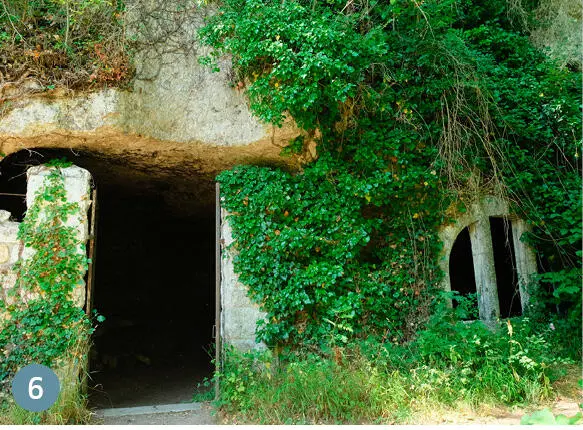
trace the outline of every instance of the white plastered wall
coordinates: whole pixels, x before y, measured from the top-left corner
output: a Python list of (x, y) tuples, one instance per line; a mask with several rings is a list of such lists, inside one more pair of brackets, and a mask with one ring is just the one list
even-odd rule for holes
[(265, 348), (265, 344), (256, 342), (256, 325), (258, 320), (262, 320), (265, 316), (257, 304), (253, 303), (247, 294), (248, 290), (239, 280), (234, 268), (234, 258), (237, 250), (229, 246), (234, 242), (227, 212), (221, 208), (220, 248), (221, 252), (221, 266), (220, 297), (221, 303), (220, 332), (223, 345), (231, 345), (242, 351)]

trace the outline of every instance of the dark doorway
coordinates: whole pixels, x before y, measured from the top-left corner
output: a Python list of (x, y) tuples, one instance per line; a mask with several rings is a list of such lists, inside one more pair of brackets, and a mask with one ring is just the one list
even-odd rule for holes
[(26, 209), (26, 201), (25, 197), (27, 186), (26, 170), (33, 165), (29, 160), (27, 155), (33, 155), (33, 153), (28, 151), (21, 151), (16, 154), (7, 157), (0, 162), (0, 209), (10, 211), (12, 220), (20, 222), (23, 220)]
[(504, 218), (490, 217), (490, 223), (492, 238), (492, 244), (494, 257), (496, 276), (498, 296), (500, 308), (500, 318), (506, 318), (521, 315), (522, 311), (521, 307), (517, 273), (512, 235), (512, 227), (510, 222)]
[(181, 218), (165, 207), (163, 197), (158, 194), (129, 194), (124, 190), (100, 186), (99, 214), (94, 301), (94, 308), (106, 318), (102, 329), (96, 331), (92, 368), (95, 383), (108, 394), (97, 402), (102, 406), (129, 406), (181, 402), (191, 400), (198, 382), (210, 373), (210, 350), (214, 304), (212, 299), (214, 292), (214, 213), (196, 218)]
[[(476, 284), (469, 230), (466, 226), (460, 233), (453, 244), (450, 256), (449, 270), (451, 290), (457, 292), (464, 297), (468, 297), (472, 294), (476, 294)], [(458, 303), (454, 300), (452, 306), (457, 307)]]
[[(207, 191), (214, 189), (214, 183), (206, 178), (202, 179), (184, 169), (180, 172), (158, 170), (154, 173), (134, 162), (130, 163), (87, 152), (73, 153), (68, 150), (39, 149), (34, 151), (21, 151), (6, 158), (0, 164), (0, 192), (24, 193), (26, 189), (26, 168), (44, 163), (54, 158), (64, 158), (90, 171), (98, 189), (98, 208), (93, 308), (106, 319), (98, 325), (93, 337), (94, 344), (90, 356), (90, 377), (89, 384), (90, 406), (104, 408), (190, 402), (198, 384), (212, 373), (211, 350), (215, 292), (214, 279), (215, 215), (214, 196)], [(13, 210), (14, 218), (21, 220), (25, 208), (23, 198), (5, 199), (1, 197), (0, 209)]]

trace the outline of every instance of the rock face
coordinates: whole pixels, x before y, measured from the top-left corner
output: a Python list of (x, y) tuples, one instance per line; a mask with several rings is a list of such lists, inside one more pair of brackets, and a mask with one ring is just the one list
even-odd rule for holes
[(70, 148), (75, 151), (85, 151), (115, 160), (117, 165), (128, 165), (162, 178), (198, 175), (206, 181), (212, 181), (217, 173), (238, 164), (282, 165), (297, 169), (299, 162), (298, 158), (280, 156), (281, 148), (301, 132), (291, 120), (280, 129), (261, 123), (251, 113), (243, 93), (233, 87), (230, 59), (219, 59), (220, 73), (198, 63), (200, 58), (209, 52), (196, 42), (197, 31), (212, 10), (179, 0), (133, 0), (128, 2), (127, 14), (128, 38), (133, 41), (135, 76), (128, 89), (104, 89), (91, 93), (75, 93), (58, 89), (36, 96), (4, 103), (0, 123), (0, 157), (25, 149), (46, 148)]
[[(151, 79), (141, 79), (138, 74), (131, 91), (105, 89), (94, 93), (52, 98), (41, 97), (15, 102), (15, 106), (0, 120), (0, 134), (8, 136), (35, 136), (57, 132), (93, 133), (104, 127), (110, 127), (123, 133), (182, 143), (196, 142), (219, 146), (248, 145), (272, 134), (272, 128), (261, 124), (251, 113), (242, 94), (230, 87), (228, 80), (229, 63), (223, 60), (221, 73), (213, 73), (210, 69), (199, 64), (197, 55), (180, 53), (167, 53), (154, 60), (161, 61), (155, 76)], [(144, 57), (143, 68), (154, 67), (152, 58)]]
[(92, 94), (50, 99), (43, 97), (25, 100), (19, 100), (11, 111), (0, 120), (0, 134), (5, 136), (22, 137), (36, 136), (56, 132), (93, 132), (104, 126), (115, 124), (114, 118), (117, 111), (121, 92), (113, 89), (109, 89)]
[[(159, 139), (180, 142), (198, 141), (223, 146), (245, 145), (262, 139), (269, 130), (252, 116), (242, 93), (233, 89), (232, 73), (229, 59), (221, 59), (219, 72), (213, 72), (210, 67), (201, 65), (198, 59), (210, 52), (196, 43), (197, 31), (202, 25), (210, 9), (193, 8), (182, 11), (173, 22), (165, 23), (164, 16), (180, 5), (180, 0), (172, 0), (162, 5), (158, 2), (142, 3), (137, 7), (130, 10), (128, 19), (130, 28), (141, 28), (136, 34), (138, 49), (136, 57), (136, 75), (132, 92), (123, 93), (119, 100), (119, 116), (118, 123), (126, 132), (149, 136)], [(158, 42), (151, 45), (151, 39)]]
[(233, 89), (229, 59), (221, 59), (219, 72), (213, 72), (211, 68), (200, 64), (198, 59), (209, 52), (196, 42), (198, 29), (204, 24), (205, 17), (212, 12), (208, 7), (186, 6), (183, 0), (132, 0), (128, 2), (127, 18), (128, 38), (133, 40), (135, 76), (129, 91), (107, 89), (91, 94), (83, 94), (60, 97), (54, 92), (47, 97), (18, 101), (0, 123), (0, 134), (31, 136), (59, 131), (80, 132), (94, 132), (107, 125), (125, 133), (176, 142), (196, 142), (220, 146), (248, 145), (272, 134), (271, 130), (253, 117), (242, 93)]
[[(135, 75), (128, 88), (107, 88), (88, 93), (75, 93), (62, 89), (4, 103), (0, 108), (0, 181), (9, 176), (22, 176), (13, 173), (7, 175), (8, 165), (27, 167), (65, 156), (76, 165), (67, 179), (81, 185), (79, 193), (70, 188), (69, 200), (81, 203), (85, 219), (76, 220), (81, 235), (87, 235), (88, 185), (92, 179), (102, 190), (122, 187), (136, 193), (162, 195), (168, 205), (185, 215), (214, 209), (215, 199), (214, 177), (220, 172), (238, 164), (253, 164), (297, 169), (302, 160), (297, 157), (280, 157), (281, 149), (301, 132), (291, 120), (279, 128), (264, 124), (253, 117), (243, 93), (234, 88), (229, 58), (219, 59), (220, 72), (200, 64), (199, 58), (209, 52), (195, 41), (197, 32), (212, 9), (182, 0), (128, 0), (127, 5), (127, 37), (133, 42)], [(263, 316), (246, 295), (246, 289), (237, 280), (229, 251), (223, 247), (225, 262), (222, 273), (223, 306), (221, 332), (226, 341), (242, 348), (255, 348), (255, 322)], [(3, 290), (15, 284), (14, 274), (10, 269), (14, 262), (27, 255), (17, 237), (18, 223), (9, 221), (6, 211), (0, 213), (0, 273)], [(45, 170), (41, 165), (30, 170), (27, 203), (42, 180)], [(81, 306), (86, 292), (80, 287), (75, 299)], [(227, 221), (223, 219), (222, 234), (231, 240)], [(311, 158), (316, 157), (313, 142), (309, 142)]]

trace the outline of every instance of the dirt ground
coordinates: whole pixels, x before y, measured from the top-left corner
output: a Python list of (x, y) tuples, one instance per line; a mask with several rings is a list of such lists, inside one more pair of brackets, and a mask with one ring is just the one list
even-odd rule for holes
[(212, 413), (212, 408), (209, 403), (204, 403), (199, 410), (181, 412), (146, 414), (140, 415), (100, 418), (94, 417), (90, 424), (117, 425), (209, 425), (216, 424), (216, 420)]
[[(446, 413), (441, 413), (437, 412), (434, 416), (427, 416), (421, 421), (416, 422), (415, 424), (431, 425), (432, 424), (486, 424), (499, 425), (519, 425), (523, 415), (546, 408), (542, 406), (534, 408), (524, 408), (504, 409), (500, 408), (492, 409), (490, 413), (486, 415), (478, 415), (470, 410), (464, 410), (450, 411)], [(577, 403), (571, 399), (561, 399), (548, 406), (553, 412), (555, 416), (561, 414), (571, 417), (578, 413), (580, 410)]]
[(197, 389), (197, 385), (209, 374), (208, 369), (178, 364), (174, 366), (169, 366), (159, 369), (139, 368), (124, 375), (112, 374), (96, 379), (100, 382), (91, 386), (90, 395), (90, 404), (93, 409), (118, 408), (181, 403), (192, 401), (193, 395)]

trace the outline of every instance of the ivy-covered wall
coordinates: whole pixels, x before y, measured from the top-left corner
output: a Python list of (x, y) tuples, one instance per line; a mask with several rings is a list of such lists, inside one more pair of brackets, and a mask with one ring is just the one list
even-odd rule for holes
[[(232, 55), (235, 73), (245, 89), (252, 111), (263, 120), (279, 125), (290, 115), (309, 136), (318, 135), (318, 159), (295, 174), (273, 168), (241, 166), (219, 175), (238, 253), (233, 264), (250, 295), (267, 314), (258, 327), (258, 338), (269, 344), (298, 345), (336, 343), (373, 335), (382, 340), (400, 341), (411, 339), (427, 317), (441, 281), (439, 226), (451, 221), (450, 206), (462, 213), (488, 194), (507, 202), (509, 211), (526, 222), (521, 240), (535, 248), (540, 273), (531, 280), (537, 288), (532, 319), (580, 333), (581, 307), (581, 62), (562, 62), (532, 41), (537, 29), (545, 25), (540, 13), (549, 2), (409, 1), (346, 2), (339, 0), (225, 0), (200, 33), (203, 42), (215, 49), (204, 61), (215, 66), (224, 54)], [(301, 150), (305, 139), (301, 134), (286, 147), (287, 152)], [(580, 13), (571, 17), (580, 23)]]
[(28, 209), (24, 221), (20, 224), (6, 220), (6, 211), (0, 224), (0, 246), (11, 249), (10, 259), (0, 266), (0, 354), (0, 390), (8, 391), (11, 378), (20, 367), (32, 363), (38, 363), (50, 366), (59, 374), (64, 392), (76, 392), (80, 387), (81, 379), (91, 327), (90, 322), (83, 308), (85, 304), (85, 279), (88, 263), (85, 247), (88, 236), (88, 210), (91, 204), (90, 195), (91, 176), (88, 171), (75, 166), (43, 165), (28, 169), (27, 205)]

